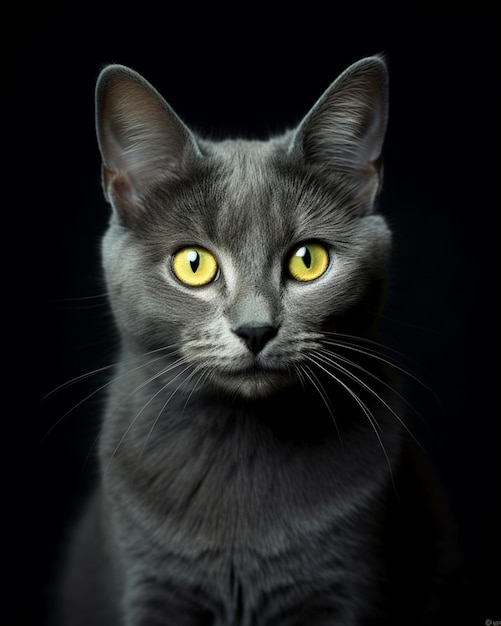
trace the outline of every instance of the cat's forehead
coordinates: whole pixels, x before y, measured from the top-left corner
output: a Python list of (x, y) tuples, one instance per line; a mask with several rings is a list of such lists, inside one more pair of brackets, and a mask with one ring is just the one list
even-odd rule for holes
[(173, 194), (169, 184), (156, 189), (167, 192), (156, 195), (151, 207), (155, 219), (146, 221), (153, 230), (155, 239), (160, 237), (162, 245), (167, 241), (172, 249), (187, 245), (199, 245), (210, 248), (214, 252), (224, 250), (247, 265), (252, 258), (259, 266), (275, 257), (279, 258), (301, 241), (310, 239), (333, 240), (343, 229), (343, 211), (334, 210), (338, 204), (337, 193), (323, 189), (318, 180), (313, 179), (302, 170), (298, 171), (287, 157), (283, 144), (273, 141), (228, 140), (223, 142), (206, 144), (203, 156)]
[(345, 234), (345, 229), (350, 223), (349, 213), (354, 214), (348, 186), (342, 176), (336, 183), (335, 175), (331, 175), (329, 184), (303, 167), (299, 170), (288, 156), (284, 144), (279, 141), (227, 141), (215, 146), (213, 156), (217, 173), (213, 178), (213, 218), (209, 227), (215, 238), (225, 244), (237, 246), (247, 243), (250, 247), (268, 252), (272, 249), (282, 250), (307, 239), (318, 239), (331, 241)]
[(233, 140), (229, 140), (213, 145), (212, 158), (217, 167), (219, 181), (226, 196), (232, 199), (234, 204), (254, 204), (259, 208), (259, 199), (265, 194), (269, 195), (271, 178), (273, 174), (272, 166), (276, 150), (272, 142)]
[(248, 141), (226, 141), (217, 145), (212, 157), (217, 166), (218, 174), (214, 181), (213, 196), (215, 219), (212, 230), (214, 237), (227, 244), (233, 242), (237, 245), (242, 245), (246, 242), (250, 245), (254, 245), (258, 242), (270, 242), (293, 229), (291, 215), (287, 215), (282, 201), (283, 191), (283, 183), (273, 165), (275, 149), (271, 142)]

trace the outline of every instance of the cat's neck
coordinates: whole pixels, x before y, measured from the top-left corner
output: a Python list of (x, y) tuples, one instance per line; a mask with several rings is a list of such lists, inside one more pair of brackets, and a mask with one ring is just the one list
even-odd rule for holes
[(151, 402), (151, 395), (144, 393), (141, 402), (115, 409), (110, 405), (101, 440), (101, 457), (105, 486), (112, 498), (121, 501), (126, 493), (128, 505), (142, 512), (147, 509), (163, 528), (172, 526), (188, 540), (190, 520), (203, 520), (209, 507), (215, 517), (206, 529), (203, 523), (199, 532), (213, 533), (209, 541), (221, 547), (229, 538), (219, 528), (237, 528), (241, 523), (257, 534), (277, 531), (265, 525), (267, 517), (284, 522), (298, 516), (297, 502), (305, 503), (301, 511), (322, 521), (325, 500), (335, 502), (341, 519), (357, 511), (362, 501), (376, 498), (390, 484), (391, 478), (388, 462), (396, 460), (397, 440), (385, 441), (385, 451), (375, 444), (375, 435), (354, 421), (351, 428), (345, 424), (340, 435), (338, 423), (342, 402), (335, 408), (327, 407), (324, 400), (299, 386), (256, 400), (240, 399), (201, 388), (191, 395), (159, 395)]

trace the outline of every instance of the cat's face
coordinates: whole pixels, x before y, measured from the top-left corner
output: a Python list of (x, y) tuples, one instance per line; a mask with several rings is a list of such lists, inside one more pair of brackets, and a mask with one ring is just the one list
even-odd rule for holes
[[(391, 236), (382, 217), (372, 212), (379, 176), (378, 163), (385, 117), (375, 104), (354, 157), (343, 166), (325, 168), (325, 137), (312, 143), (312, 134), (320, 133), (318, 115), (333, 117), (331, 107), (306, 119), (296, 132), (268, 142), (229, 141), (217, 143), (196, 140), (148, 84), (120, 68), (116, 73), (114, 91), (108, 90), (113, 74), (102, 80), (110, 94), (125, 92), (124, 80), (137, 101), (126, 119), (123, 110), (111, 114), (109, 99), (98, 93), (103, 113), (98, 119), (104, 163), (105, 189), (116, 210), (103, 246), (105, 272), (114, 313), (125, 341), (132, 342), (144, 352), (168, 346), (181, 365), (187, 390), (208, 385), (249, 397), (263, 396), (285, 386), (310, 379), (311, 367), (322, 365), (319, 356), (333, 333), (368, 334), (378, 314)], [(144, 100), (144, 117), (138, 118), (137, 106)], [(112, 106), (125, 108), (123, 93)], [(337, 142), (341, 144), (337, 117)], [(325, 106), (320, 99), (317, 110)]]

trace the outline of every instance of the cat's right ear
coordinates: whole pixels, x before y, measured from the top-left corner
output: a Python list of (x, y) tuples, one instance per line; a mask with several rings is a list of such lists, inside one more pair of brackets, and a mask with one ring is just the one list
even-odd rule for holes
[(161, 180), (182, 176), (190, 159), (201, 154), (192, 134), (161, 96), (145, 79), (129, 68), (119, 65), (109, 65), (99, 75), (96, 88), (96, 125), (98, 141), (103, 163), (103, 185), (105, 195), (125, 224), (131, 224), (142, 210), (142, 201), (145, 193)]
[(343, 72), (325, 92), (296, 129), (289, 151), (298, 156), (307, 163), (319, 167), (327, 176), (330, 171), (344, 172), (352, 177), (361, 199), (365, 200), (368, 206), (372, 206), (375, 197), (380, 189), (382, 176), (382, 150), (388, 115), (388, 72), (384, 61), (379, 55), (359, 60)]

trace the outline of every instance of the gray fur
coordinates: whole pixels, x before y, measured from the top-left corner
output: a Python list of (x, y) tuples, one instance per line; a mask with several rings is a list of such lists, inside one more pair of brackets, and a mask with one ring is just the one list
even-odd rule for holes
[[(385, 551), (404, 443), (399, 397), (383, 357), (374, 353), (390, 250), (391, 232), (374, 205), (381, 178), (381, 152), (387, 117), (387, 70), (379, 56), (360, 61), (341, 74), (295, 130), (265, 142), (236, 140), (211, 143), (194, 135), (143, 77), (122, 66), (108, 66), (97, 84), (97, 132), (103, 160), (103, 189), (114, 210), (101, 250), (109, 297), (122, 340), (121, 357), (109, 390), (99, 447), (101, 478), (73, 539), (63, 579), (60, 614), (64, 626), (212, 625), (216, 626), (362, 624), (400, 618)], [(171, 255), (187, 244), (203, 246), (217, 257), (220, 274), (215, 282), (196, 288), (184, 285), (172, 274)], [(331, 254), (326, 274), (311, 282), (294, 282), (283, 269), (292, 246), (311, 240), (324, 242)], [(236, 331), (241, 328), (273, 327), (277, 334), (255, 355)]]

